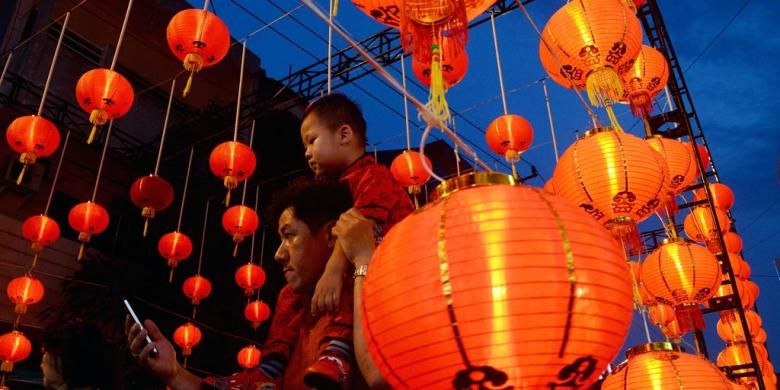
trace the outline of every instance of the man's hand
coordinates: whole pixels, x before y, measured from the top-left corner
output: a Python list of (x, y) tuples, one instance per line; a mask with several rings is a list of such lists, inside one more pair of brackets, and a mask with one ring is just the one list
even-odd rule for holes
[(338, 242), (343, 252), (348, 260), (357, 266), (367, 264), (370, 260), (375, 250), (374, 223), (372, 220), (366, 218), (356, 209), (353, 208), (342, 214), (331, 232), (338, 238)]
[[(127, 340), (132, 356), (137, 359), (140, 365), (147, 369), (165, 383), (168, 384), (176, 377), (179, 372), (180, 367), (176, 358), (176, 353), (171, 343), (164, 337), (155, 323), (150, 320), (144, 320), (144, 330), (126, 315), (125, 327), (125, 331), (127, 335)], [(145, 339), (148, 334), (153, 343), (147, 344)], [(159, 353), (155, 354), (151, 352), (155, 347)]]

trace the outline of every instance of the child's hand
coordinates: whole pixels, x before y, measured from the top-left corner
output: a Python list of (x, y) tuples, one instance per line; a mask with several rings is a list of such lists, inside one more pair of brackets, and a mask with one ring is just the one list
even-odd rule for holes
[(312, 301), (312, 313), (316, 315), (330, 312), (334, 312), (338, 309), (343, 280), (342, 272), (337, 272), (326, 267), (316, 286)]

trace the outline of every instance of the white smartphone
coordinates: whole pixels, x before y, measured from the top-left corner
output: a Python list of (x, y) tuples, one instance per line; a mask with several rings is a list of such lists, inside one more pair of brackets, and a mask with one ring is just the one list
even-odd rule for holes
[[(122, 298), (123, 302), (127, 310), (132, 318), (133, 318), (134, 322), (140, 326), (141, 330), (144, 330), (143, 324), (141, 322), (128, 301), (126, 298)], [(147, 344), (151, 344), (153, 342), (147, 334), (146, 338)], [(157, 348), (153, 348), (152, 352), (155, 356), (158, 352)]]

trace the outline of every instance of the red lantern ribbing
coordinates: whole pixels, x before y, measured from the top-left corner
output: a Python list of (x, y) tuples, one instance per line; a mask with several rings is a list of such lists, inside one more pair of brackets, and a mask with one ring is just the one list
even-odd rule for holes
[(0, 365), (0, 371), (7, 373), (12, 372), (14, 364), (27, 358), (30, 354), (32, 350), (32, 345), (22, 332), (18, 331), (13, 331), (0, 336), (0, 361), (2, 362)]
[(131, 200), (137, 207), (142, 209), (141, 215), (145, 218), (143, 235), (146, 236), (149, 220), (155, 217), (156, 213), (161, 211), (169, 207), (173, 201), (174, 193), (173, 188), (169, 182), (160, 176), (153, 175), (149, 175), (138, 178), (132, 185), (130, 191), (130, 196)]
[(631, 111), (633, 115), (645, 119), (652, 113), (653, 109), (652, 99), (666, 86), (669, 76), (669, 68), (666, 60), (660, 52), (649, 46), (643, 44), (632, 66), (624, 73), (621, 76), (624, 83), (627, 97), (624, 99), (629, 101)]
[(238, 352), (237, 357), (237, 361), (240, 366), (248, 370), (257, 367), (259, 364), (261, 356), (261, 352), (255, 345), (251, 345), (243, 348)]
[(245, 306), (244, 313), (244, 318), (251, 322), (253, 329), (257, 329), (261, 324), (269, 318), (271, 313), (270, 309), (267, 304), (262, 301), (258, 299), (250, 302)]
[[(718, 232), (709, 207), (704, 206), (700, 206), (692, 209), (690, 213), (685, 217), (683, 226), (687, 237), (692, 240), (697, 242), (706, 243), (711, 250), (716, 251), (720, 248), (718, 236)], [(726, 213), (719, 208), (715, 208), (715, 212), (720, 228), (720, 234), (724, 234), (730, 229), (731, 223), (730, 219)]]
[(191, 323), (189, 322), (179, 327), (178, 327), (174, 333), (174, 341), (182, 350), (182, 355), (186, 357), (191, 355), (192, 349), (199, 344), (202, 338), (202, 334), (199, 328)]
[[(745, 342), (746, 340), (745, 333), (739, 316), (736, 310), (728, 310), (720, 313), (720, 318), (717, 324), (717, 335), (723, 340), (728, 343)], [(748, 325), (749, 333), (756, 343), (761, 341), (755, 341), (762, 325), (762, 319), (757, 313), (751, 310), (745, 310), (744, 314)]]
[(87, 143), (91, 145), (97, 130), (97, 126), (102, 126), (110, 120), (119, 118), (127, 114), (134, 102), (134, 91), (127, 79), (117, 72), (108, 69), (98, 68), (89, 71), (82, 75), (76, 86), (76, 95), (78, 103), (84, 111), (90, 113), (89, 121), (93, 124)]
[(15, 305), (15, 313), (20, 314), (25, 314), (29, 305), (35, 304), (41, 301), (43, 298), (45, 290), (42, 282), (38, 279), (28, 275), (15, 278), (10, 281), (7, 287), (7, 294), (9, 298)]
[(418, 152), (410, 150), (405, 150), (392, 161), (390, 169), (393, 176), (402, 186), (407, 187), (408, 192), (413, 196), (419, 194), (423, 185), (428, 182), (431, 176), (429, 172), (424, 167), (424, 162), (429, 167), (433, 168), (431, 162), (427, 156), (423, 156)]
[(30, 241), (32, 250), (37, 254), (46, 246), (48, 246), (56, 242), (60, 235), (60, 229), (58, 223), (53, 219), (45, 215), (37, 215), (26, 219), (22, 226), (22, 235), (26, 240)]
[(161, 237), (158, 243), (158, 251), (162, 257), (166, 259), (169, 267), (175, 268), (179, 262), (189, 257), (193, 250), (193, 244), (191, 240), (187, 235), (177, 231), (176, 231), (165, 234)]
[(250, 263), (238, 268), (235, 274), (235, 280), (239, 287), (243, 289), (246, 296), (251, 296), (256, 289), (260, 288), (264, 284), (266, 277), (264, 270), (260, 266)]
[(31, 115), (17, 118), (8, 126), (6, 134), (6, 138), (9, 145), (15, 152), (20, 153), (19, 161), (24, 165), (17, 178), (17, 184), (21, 184), (25, 172), (29, 166), (35, 164), (37, 158), (50, 156), (58, 148), (60, 141), (60, 134), (56, 126), (50, 121), (40, 116)]
[(77, 259), (80, 260), (83, 258), (85, 245), (90, 241), (92, 235), (102, 233), (107, 227), (109, 223), (109, 214), (101, 205), (89, 201), (78, 204), (69, 211), (68, 219), (70, 226), (75, 230), (79, 232), (78, 239), (81, 243)]
[[(721, 183), (709, 183), (709, 187), (714, 206), (724, 211), (728, 211), (734, 206), (735, 199), (733, 191), (727, 186)], [(701, 188), (694, 191), (694, 200), (706, 200), (706, 193), (703, 188)]]
[(231, 207), (224, 212), (222, 219), (222, 225), (224, 229), (232, 238), (235, 244), (234, 248), (233, 257), (237, 256), (238, 245), (243, 242), (244, 238), (253, 234), (259, 226), (259, 219), (256, 213), (252, 208), (242, 205), (237, 205)]
[(517, 178), (517, 173), (515, 167), (515, 163), (520, 160), (520, 154), (529, 148), (533, 141), (533, 129), (530, 122), (526, 119), (518, 115), (511, 114), (507, 114), (498, 117), (489, 124), (485, 133), (487, 144), (494, 153), (504, 156), (506, 161), (512, 164), (513, 175)]
[(256, 158), (252, 149), (243, 143), (233, 141), (229, 141), (221, 144), (214, 148), (209, 157), (209, 163), (212, 173), (222, 180), (227, 192), (225, 203), (229, 206), (230, 198), (230, 192), (237, 187), (239, 183), (249, 178), (253, 173), (256, 167)]
[(198, 305), (200, 301), (208, 297), (212, 290), (212, 286), (209, 280), (199, 275), (195, 275), (186, 279), (182, 286), (182, 288), (184, 295), (191, 299), (191, 303), (194, 305)]

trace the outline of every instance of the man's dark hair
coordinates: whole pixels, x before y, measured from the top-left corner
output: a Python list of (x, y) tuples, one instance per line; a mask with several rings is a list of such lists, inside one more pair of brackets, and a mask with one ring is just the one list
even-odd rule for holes
[(333, 93), (324, 96), (312, 102), (306, 109), (304, 113), (303, 120), (312, 115), (316, 115), (316, 118), (324, 123), (327, 128), (334, 131), (340, 126), (346, 124), (350, 126), (363, 147), (367, 144), (366, 123), (361, 110), (357, 104), (345, 95), (341, 93)]
[(116, 385), (116, 368), (113, 356), (98, 327), (92, 323), (79, 320), (71, 320), (66, 322), (57, 322), (46, 328), (42, 342), (43, 351), (48, 352), (68, 388), (94, 387), (99, 388), (109, 388)]
[(281, 215), (287, 208), (292, 208), (294, 217), (303, 221), (313, 233), (319, 232), (322, 227), (328, 222), (337, 220), (341, 213), (345, 212), (352, 207), (353, 201), (349, 189), (345, 184), (334, 181), (316, 181), (309, 179), (296, 181), (285, 189), (275, 195), (270, 208), (271, 210), (270, 220), (275, 227)]

